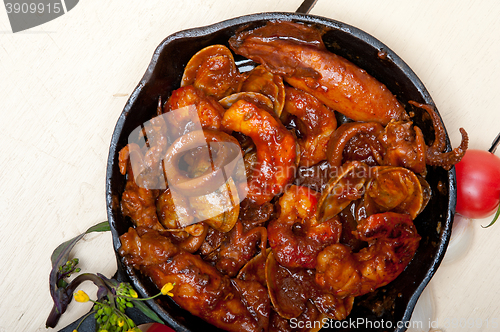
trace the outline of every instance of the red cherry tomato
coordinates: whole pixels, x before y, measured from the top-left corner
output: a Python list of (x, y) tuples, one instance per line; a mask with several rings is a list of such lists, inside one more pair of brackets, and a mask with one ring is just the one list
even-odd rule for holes
[(457, 202), (456, 211), (465, 217), (474, 219), (481, 218), (485, 218), (493, 214), (498, 208), (500, 201), (500, 158), (492, 153), (481, 150), (468, 150), (461, 161), (455, 165), (457, 181)]
[(175, 332), (173, 329), (165, 325), (157, 323), (153, 323), (147, 330), (146, 332)]

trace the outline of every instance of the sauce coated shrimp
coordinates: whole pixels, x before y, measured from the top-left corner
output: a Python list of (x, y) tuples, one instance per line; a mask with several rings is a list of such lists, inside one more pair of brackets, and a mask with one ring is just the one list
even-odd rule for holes
[(380, 214), (373, 215), (359, 222), (357, 229), (357, 238), (369, 243), (368, 247), (362, 249), (357, 253), (353, 253), (350, 248), (342, 244), (333, 244), (317, 255), (316, 278), (316, 283), (339, 298), (363, 295), (387, 284), (395, 279), (406, 267), (413, 257), (417, 249), (420, 239), (410, 216), (405, 214), (400, 214), (392, 212), (387, 212)]
[(318, 198), (318, 194), (312, 190), (305, 187), (291, 186), (279, 200), (281, 211), (279, 218), (271, 221), (268, 226), (268, 232), (269, 242), (277, 261), (283, 266), (293, 268), (297, 267), (312, 268), (316, 267), (316, 257), (320, 251), (329, 245), (339, 241), (342, 227), (340, 222), (335, 218), (319, 223), (315, 217)]
[(248, 136), (252, 139), (256, 147), (256, 160), (253, 168), (248, 175), (248, 198), (260, 205), (270, 201), (275, 195), (281, 192), (293, 176), (295, 165), (296, 153), (295, 140), (293, 136), (275, 116), (247, 101), (243, 100), (239, 100), (226, 111), (222, 120), (222, 125), (225, 130), (236, 131)]
[(284, 111), (297, 117), (297, 127), (302, 137), (298, 137), (298, 143), (300, 147), (300, 159), (299, 166), (303, 166), (308, 167), (316, 164), (321, 161), (326, 160), (326, 152), (328, 143), (331, 135), (335, 130), (337, 126), (337, 122), (333, 112), (316, 98), (307, 93), (297, 89), (286, 87), (286, 95)]

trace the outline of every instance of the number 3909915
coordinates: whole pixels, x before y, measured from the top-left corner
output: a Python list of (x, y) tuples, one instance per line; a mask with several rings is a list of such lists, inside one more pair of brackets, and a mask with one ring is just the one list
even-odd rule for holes
[(44, 12), (49, 14), (52, 13), (58, 14), (63, 10), (60, 1), (55, 3), (50, 3), (46, 4), (42, 3), (5, 3), (7, 14), (16, 13), (16, 14), (21, 13), (34, 13), (43, 14)]

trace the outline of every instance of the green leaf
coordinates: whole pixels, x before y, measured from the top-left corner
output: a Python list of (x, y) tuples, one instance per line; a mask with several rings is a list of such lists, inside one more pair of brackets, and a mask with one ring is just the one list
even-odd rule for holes
[(163, 324), (165, 324), (164, 323), (158, 315), (147, 306), (147, 305), (140, 301), (133, 301), (135, 307), (142, 311), (147, 317), (158, 323)]
[(111, 229), (108, 221), (104, 221), (89, 228), (85, 233), (87, 234), (93, 232), (103, 232), (110, 231)]
[(52, 268), (57, 267), (61, 265), (67, 261), (67, 257), (69, 257), (69, 253), (76, 243), (87, 234), (93, 232), (101, 232), (110, 231), (109, 222), (105, 221), (91, 227), (85, 232), (59, 245), (53, 252), (51, 256)]

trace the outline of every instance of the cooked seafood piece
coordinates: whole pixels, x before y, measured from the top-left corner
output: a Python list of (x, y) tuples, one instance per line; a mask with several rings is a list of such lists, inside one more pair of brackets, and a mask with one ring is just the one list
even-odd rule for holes
[[(232, 136), (220, 131), (206, 129), (190, 132), (180, 137), (170, 145), (166, 152), (163, 160), (164, 174), (168, 181), (169, 186), (186, 196), (191, 197), (199, 196), (209, 194), (215, 191), (230, 178), (237, 165), (242, 153), (238, 141)], [(193, 156), (193, 152), (197, 154), (197, 149), (201, 149), (203, 165), (199, 165), (195, 158), (195, 167), (191, 168), (196, 172), (190, 174), (184, 169), (183, 164)]]
[(379, 214), (372, 215), (365, 219), (358, 221), (357, 234), (358, 238), (369, 243), (369, 246), (356, 253), (352, 252), (350, 248), (342, 244), (335, 244), (331, 245), (318, 254), (315, 279), (317, 284), (338, 298), (343, 298), (363, 295), (387, 284), (395, 279), (406, 267), (413, 257), (418, 247), (420, 239), (411, 218), (408, 214), (400, 214), (392, 212), (387, 212)]
[(468, 136), (466, 131), (460, 127), (460, 131), (462, 138), (460, 145), (456, 148), (449, 152), (445, 152), (446, 144), (446, 133), (443, 125), (439, 117), (434, 108), (429, 105), (418, 103), (410, 100), (410, 104), (425, 110), (430, 116), (432, 120), (434, 129), (435, 137), (433, 144), (427, 147), (426, 154), (426, 163), (430, 165), (440, 166), (447, 170), (450, 170), (452, 166), (460, 161), (465, 154), (468, 147)]
[(274, 112), (279, 116), (281, 115), (285, 101), (285, 88), (282, 77), (271, 73), (263, 66), (258, 66), (249, 72), (247, 78), (243, 82), (241, 89), (242, 92), (255, 92), (260, 93), (268, 97), (272, 102)]
[(138, 145), (134, 144), (128, 144), (119, 152), (119, 160), (120, 170), (127, 174), (127, 178), (125, 188), (121, 198), (121, 213), (125, 216), (130, 217), (134, 225), (138, 227), (147, 227), (159, 230), (164, 230), (163, 226), (159, 222), (156, 212), (156, 199), (158, 195), (158, 190), (148, 189), (144, 186), (142, 187), (138, 186), (135, 178), (130, 156), (135, 153), (134, 161), (142, 166), (142, 154)]
[(389, 211), (408, 214), (414, 220), (422, 209), (424, 202), (424, 195), (420, 180), (412, 171), (402, 167), (381, 166), (371, 168), (370, 173), (370, 179), (366, 185), (366, 189), (364, 197), (365, 211), (366, 216), (373, 214)]
[(236, 67), (232, 53), (225, 45), (211, 45), (199, 51), (190, 59), (185, 68), (181, 83), (181, 87), (191, 85), (203, 91), (208, 95), (220, 99), (240, 90), (240, 87), (244, 77), (241, 75)]
[(217, 190), (202, 196), (193, 197), (189, 197), (189, 202), (196, 214), (198, 220), (202, 220), (215, 229), (223, 232), (227, 232), (231, 230), (237, 222), (240, 208), (240, 200), (238, 194), (238, 189), (233, 179), (229, 178), (226, 182), (221, 185)]
[[(315, 269), (292, 269), (286, 268), (279, 264), (271, 252), (267, 259), (265, 271), (269, 296), (275, 312), (281, 317), (285, 319), (291, 319), (306, 316), (316, 309), (321, 315), (317, 315), (339, 320), (345, 319), (349, 314), (352, 309), (354, 297), (337, 297), (317, 284), (315, 280)], [(279, 325), (285, 325), (283, 321)], [(314, 309), (310, 308), (313, 303)]]
[(239, 279), (250, 281), (256, 281), (265, 287), (267, 287), (266, 277), (265, 273), (265, 269), (267, 257), (271, 252), (271, 248), (267, 248), (265, 251), (261, 251), (256, 255), (241, 268), (237, 276), (238, 280)]
[(269, 22), (264, 26), (248, 31), (239, 32), (229, 40), (231, 48), (237, 53), (265, 66), (270, 72), (283, 76), (285, 81), (292, 86), (311, 94), (333, 109), (356, 121), (374, 121), (386, 125), (391, 119), (404, 120), (408, 118), (404, 108), (384, 85), (348, 60), (328, 51), (323, 43), (319, 30), (309, 26), (299, 23), (274, 21)]
[(225, 109), (231, 108), (230, 107), (239, 100), (245, 100), (254, 104), (260, 108), (271, 112), (273, 109), (273, 103), (271, 99), (263, 94), (255, 92), (240, 92), (228, 96), (218, 101)]
[(314, 268), (316, 265), (316, 257), (319, 252), (329, 245), (338, 242), (340, 238), (342, 227), (338, 219), (332, 218), (320, 221), (316, 219), (316, 212), (318, 201), (318, 194), (307, 187), (290, 186), (279, 200), (280, 214), (278, 218), (270, 221), (268, 228), (268, 233), (269, 243), (276, 259), (281, 265), (291, 268)]
[(175, 203), (172, 197), (172, 188), (167, 188), (160, 193), (156, 201), (157, 215), (160, 222), (166, 229), (179, 229), (183, 227), (181, 220), (186, 222), (186, 224), (191, 224), (194, 218), (188, 199), (179, 193), (173, 194), (176, 198)]
[(265, 227), (257, 227), (247, 231), (244, 230), (241, 222), (237, 222), (221, 244), (217, 252), (217, 257), (215, 260), (215, 267), (222, 273), (231, 277), (236, 276), (243, 266), (249, 262), (258, 252), (265, 253), (267, 244), (267, 231)]
[(293, 136), (275, 116), (251, 103), (244, 100), (239, 100), (228, 109), (224, 114), (222, 122), (223, 128), (227, 130), (236, 131), (250, 137), (256, 146), (256, 160), (253, 169), (249, 175), (248, 186), (248, 193), (247, 197), (260, 205), (270, 201), (275, 195), (281, 193), (286, 185), (291, 181), (294, 172), (296, 155), (295, 140)]
[(413, 126), (411, 121), (391, 121), (379, 135), (379, 140), (383, 147), (383, 159), (379, 165), (401, 166), (407, 168), (417, 173), (426, 175), (426, 147), (424, 138), (422, 132), (418, 126)]
[(383, 164), (383, 151), (380, 143), (378, 140), (378, 136), (383, 132), (384, 127), (378, 123), (374, 122), (350, 122), (340, 125), (331, 136), (327, 149), (328, 162), (331, 169), (335, 170), (335, 169), (343, 164), (343, 154), (346, 146), (352, 139), (358, 135), (367, 135), (375, 138), (371, 140), (368, 149), (377, 165)]
[(214, 267), (203, 260), (200, 256), (191, 254), (178, 248), (166, 237), (162, 236), (154, 230), (141, 228), (137, 230), (132, 228), (120, 237), (121, 244), (120, 253), (126, 262), (150, 278), (160, 288), (167, 283), (176, 284), (172, 291), (174, 300), (178, 305), (215, 326), (228, 331), (242, 331), (257, 332), (266, 331), (269, 323), (270, 304), (266, 289), (259, 282), (233, 279), (223, 275)]
[(364, 191), (364, 185), (369, 176), (370, 169), (363, 163), (352, 161), (354, 162), (348, 162), (335, 170), (335, 174), (331, 177), (320, 197), (317, 204), (316, 214), (316, 218), (320, 223), (335, 217), (353, 201), (363, 197)]
[[(434, 124), (434, 130), (436, 134), (434, 142), (430, 147), (426, 145), (422, 131), (410, 121), (390, 121), (385, 127), (375, 122), (351, 122), (341, 125), (331, 136), (327, 151), (329, 166), (333, 169), (340, 166), (344, 160), (352, 160), (369, 161), (372, 165), (404, 167), (424, 176), (427, 172), (426, 165), (436, 165), (448, 169), (460, 160), (465, 153), (468, 143), (467, 133), (461, 128), (462, 138), (460, 146), (449, 152), (443, 152), (446, 145), (444, 129), (434, 110), (427, 105), (418, 104), (430, 113)], [(356, 144), (355, 140), (361, 142)]]
[[(164, 106), (163, 112), (168, 113), (168, 136), (171, 142), (175, 140), (191, 131), (198, 129), (204, 129), (221, 130), (221, 125), (222, 117), (224, 113), (224, 108), (218, 103), (216, 99), (208, 95), (201, 90), (191, 85), (188, 85), (181, 88), (174, 90)], [(197, 129), (197, 125), (202, 127)]]
[[(286, 98), (284, 111), (281, 117), (285, 124), (290, 121), (297, 122), (294, 123), (300, 148), (300, 159), (299, 166), (304, 166), (306, 167), (314, 165), (326, 159), (327, 153), (327, 147), (330, 137), (337, 127), (337, 122), (333, 111), (327, 107), (317, 99), (311, 95), (303, 91), (294, 88), (286, 87)], [(289, 114), (294, 116), (291, 120), (286, 120)]]

